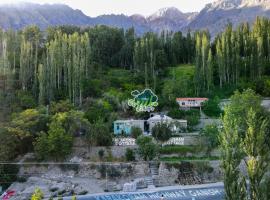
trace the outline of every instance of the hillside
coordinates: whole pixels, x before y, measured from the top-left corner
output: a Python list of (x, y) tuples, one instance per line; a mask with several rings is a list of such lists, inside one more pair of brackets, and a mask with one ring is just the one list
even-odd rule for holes
[(90, 24), (90, 18), (82, 13), (80, 10), (75, 10), (66, 5), (58, 4), (52, 4), (54, 5), (47, 4), (43, 5), (28, 3), (19, 3), (21, 4), (0, 5), (0, 27), (7, 29), (20, 29), (29, 25), (36, 25), (43, 29), (47, 28), (48, 26), (55, 25), (53, 26), (67, 24), (81, 26), (85, 25)]
[(261, 0), (263, 1), (257, 0), (254, 1), (250, 0), (218, 0), (213, 3), (207, 4), (203, 10), (199, 13), (185, 29), (185, 30), (189, 29), (193, 30), (198, 29), (208, 29), (212, 35), (214, 35), (220, 32), (225, 28), (228, 23), (232, 23), (233, 27), (237, 26), (243, 22), (249, 22), (250, 24), (254, 22), (257, 16), (266, 17), (270, 17), (270, 0)]
[(247, 22), (251, 23), (259, 16), (270, 17), (270, 0), (265, 0), (261, 1), (257, 0), (253, 1), (249, 0), (219, 0), (212, 3), (208, 4), (198, 13), (184, 13), (175, 7), (162, 8), (149, 16), (143, 16), (139, 14), (135, 14), (130, 16), (113, 14), (109, 15), (103, 15), (95, 17), (89, 17), (79, 10), (75, 10), (66, 5), (60, 4), (42, 4), (44, 5), (29, 3), (13, 4), (0, 6), (0, 27), (7, 29), (20, 29), (33, 24), (38, 26), (42, 29), (46, 29), (48, 26), (67, 25), (85, 26), (106, 25), (113, 27), (128, 29), (129, 28), (134, 27), (137, 34), (141, 35), (146, 32), (152, 31), (158, 33), (164, 30), (167, 31), (181, 31), (186, 32), (189, 30), (208, 29), (212, 35), (215, 35), (223, 30), (228, 23), (232, 23), (234, 27), (243, 22)]
[(188, 23), (194, 14), (195, 13), (189, 13), (185, 14), (174, 8), (165, 8), (158, 11), (148, 17), (137, 15), (128, 16), (111, 14), (112, 15), (103, 15), (96, 17), (89, 17), (79, 10), (75, 10), (68, 6), (63, 4), (46, 4), (22, 3), (18, 4), (0, 5), (0, 26), (4, 29), (20, 29), (30, 25), (36, 25), (43, 29), (45, 29), (50, 26), (65, 25), (87, 26), (104, 25), (127, 29), (133, 27), (135, 28), (137, 34), (141, 35), (146, 32), (152, 31), (159, 32), (163, 30), (176, 31), (180, 30), (184, 25)]

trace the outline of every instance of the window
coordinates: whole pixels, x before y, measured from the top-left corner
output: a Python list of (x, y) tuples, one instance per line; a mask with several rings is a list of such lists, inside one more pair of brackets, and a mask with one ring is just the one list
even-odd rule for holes
[(117, 124), (116, 129), (119, 130), (119, 125), (118, 126)]
[(183, 107), (185, 104), (185, 102), (182, 102)]

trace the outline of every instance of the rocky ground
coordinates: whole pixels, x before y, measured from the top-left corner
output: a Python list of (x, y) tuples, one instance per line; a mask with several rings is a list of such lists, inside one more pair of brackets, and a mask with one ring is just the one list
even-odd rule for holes
[[(43, 192), (45, 197), (71, 196), (72, 194), (81, 195), (107, 192), (117, 191), (121, 191), (125, 183), (140, 179), (144, 180), (145, 177), (152, 176), (148, 164), (144, 163), (138, 163), (134, 164), (130, 163), (116, 163), (106, 166), (108, 173), (104, 178), (104, 174), (100, 168), (103, 164), (95, 164), (81, 163), (72, 167), (65, 168), (49, 164), (48, 165), (28, 166), (21, 166), (19, 174), (23, 177), (27, 177), (26, 181), (13, 183), (9, 188), (16, 191), (16, 196), (12, 200), (28, 200), (29, 198), (36, 188), (40, 188)], [(165, 164), (160, 163), (157, 168), (158, 174), (152, 179), (156, 182), (163, 184), (162, 186), (178, 185), (177, 178), (179, 178), (180, 168), (176, 167), (169, 167)], [(221, 175), (215, 170), (209, 174), (204, 174), (205, 180), (199, 184), (203, 183), (220, 181), (216, 178)], [(213, 166), (217, 169), (219, 168), (219, 162), (212, 162)], [(111, 174), (117, 174), (117, 177), (111, 177)]]
[(26, 182), (20, 183), (17, 182), (12, 184), (10, 187), (11, 189), (16, 191), (16, 196), (13, 200), (28, 200), (29, 198), (36, 188), (40, 188), (43, 192), (46, 197), (69, 196), (73, 194), (81, 195), (95, 193), (104, 192), (104, 188), (105, 182), (104, 180), (100, 180), (93, 178), (84, 178), (76, 176), (74, 171), (70, 171), (64, 172), (58, 167), (54, 167), (44, 174), (40, 176), (32, 176), (27, 178)]
[[(19, 172), (20, 182), (15, 182), (8, 188), (17, 192), (13, 200), (29, 200), (29, 198), (36, 188), (40, 188), (43, 192), (45, 197), (69, 196), (73, 194), (80, 195), (97, 193), (101, 193), (105, 191), (120, 191), (125, 183), (129, 182), (137, 176), (143, 176), (148, 173), (147, 165), (142, 164), (138, 165), (127, 164), (125, 163), (104, 164), (87, 162), (81, 158), (75, 157), (65, 163), (58, 164), (48, 163), (32, 163), (28, 161), (33, 159), (31, 153), (21, 158), (18, 163), (20, 166)], [(106, 175), (106, 170), (108, 171)]]

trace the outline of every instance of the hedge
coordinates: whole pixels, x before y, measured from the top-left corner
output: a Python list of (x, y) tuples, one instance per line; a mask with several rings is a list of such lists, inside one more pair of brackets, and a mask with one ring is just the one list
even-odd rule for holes
[(177, 154), (177, 153), (181, 154), (192, 153), (196, 153), (200, 151), (200, 149), (198, 147), (194, 146), (165, 146), (160, 149), (160, 154)]

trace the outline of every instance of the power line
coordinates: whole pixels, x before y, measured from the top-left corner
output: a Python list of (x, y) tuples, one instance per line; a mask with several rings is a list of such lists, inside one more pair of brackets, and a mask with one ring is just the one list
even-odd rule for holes
[(0, 165), (77, 165), (94, 164), (104, 164), (108, 165), (125, 164), (133, 164), (142, 163), (147, 164), (149, 163), (145, 161), (135, 162), (127, 162), (129, 163), (123, 162), (95, 162), (92, 161), (88, 162), (0, 162)]

